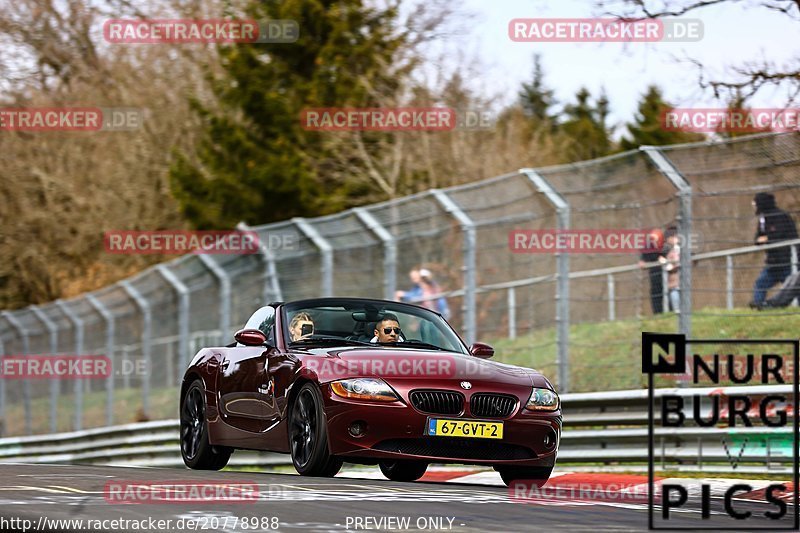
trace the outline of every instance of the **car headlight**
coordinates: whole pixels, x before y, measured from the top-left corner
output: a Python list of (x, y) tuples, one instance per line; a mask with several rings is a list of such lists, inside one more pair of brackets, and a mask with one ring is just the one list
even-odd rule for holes
[(335, 381), (331, 383), (331, 388), (336, 395), (344, 398), (365, 400), (382, 401), (397, 401), (399, 398), (390, 386), (382, 380), (377, 378), (354, 378)]
[(534, 388), (525, 408), (529, 410), (540, 411), (554, 411), (558, 409), (560, 405), (560, 401), (558, 396), (553, 390), (542, 388)]

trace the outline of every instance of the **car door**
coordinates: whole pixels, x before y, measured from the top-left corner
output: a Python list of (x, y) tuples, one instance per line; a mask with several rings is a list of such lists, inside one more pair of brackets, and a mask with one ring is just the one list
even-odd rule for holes
[(279, 352), (274, 346), (274, 324), (275, 312), (273, 308), (266, 306), (256, 311), (245, 324), (245, 329), (261, 329), (267, 336), (267, 342), (270, 346), (255, 347), (238, 344), (222, 351), (222, 360), (219, 368), (218, 385), (220, 415), (227, 424), (246, 431), (255, 432), (265, 432), (278, 421), (279, 411), (275, 396), (275, 381), (269, 370), (269, 359)]
[(275, 399), (274, 378), (270, 375), (268, 361), (271, 354), (278, 351), (274, 348), (238, 346), (224, 350), (219, 372), (218, 383), (220, 413), (225, 423), (240, 429), (253, 432), (263, 432), (276, 422), (279, 411)]

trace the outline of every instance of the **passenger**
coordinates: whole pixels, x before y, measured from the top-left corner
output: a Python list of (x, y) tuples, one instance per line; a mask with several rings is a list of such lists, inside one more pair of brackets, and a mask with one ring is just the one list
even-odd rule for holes
[(307, 337), (314, 334), (314, 324), (310, 315), (305, 312), (298, 312), (292, 319), (290, 323), (289, 329), (291, 341), (296, 341)]

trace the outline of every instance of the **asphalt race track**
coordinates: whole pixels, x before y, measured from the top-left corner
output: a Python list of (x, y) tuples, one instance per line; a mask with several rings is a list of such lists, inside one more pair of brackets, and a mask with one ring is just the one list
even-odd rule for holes
[[(647, 530), (647, 505), (553, 501), (547, 504), (521, 504), (513, 501), (506, 487), (434, 482), (403, 483), (346, 478), (318, 479), (286, 474), (268, 474), (252, 472), (204, 472), (170, 469), (64, 465), (2, 464), (0, 468), (0, 524), (4, 530), (52, 531), (102, 530), (113, 531), (215, 531), (235, 532), (259, 531), (418, 531), (422, 530), (514, 532), (519, 531), (618, 531)], [(105, 490), (108, 482), (177, 482), (212, 483), (246, 482), (258, 484), (258, 501), (230, 503), (127, 503), (109, 502)], [(712, 504), (711, 519), (700, 524), (698, 509), (687, 509), (670, 522), (671, 526), (688, 528), (731, 525), (721, 513), (721, 499)], [(737, 510), (750, 510), (759, 517), (770, 506), (753, 502), (738, 502)], [(769, 520), (762, 518), (747, 522), (751, 528), (769, 527)], [(106, 528), (89, 527), (88, 519), (109, 521)], [(48, 523), (48, 520), (84, 520), (67, 525)], [(169, 524), (156, 525), (156, 520), (172, 520)], [(111, 523), (119, 519), (132, 521)]]

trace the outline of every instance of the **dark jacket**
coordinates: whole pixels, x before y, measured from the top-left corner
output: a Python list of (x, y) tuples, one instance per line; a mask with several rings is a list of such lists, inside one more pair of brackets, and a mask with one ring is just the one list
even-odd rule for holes
[[(774, 195), (762, 192), (755, 195), (756, 211), (759, 218), (757, 231), (755, 236), (756, 240), (762, 236), (767, 236), (767, 245), (786, 240), (796, 239), (798, 235), (794, 221), (790, 215), (777, 207)], [(766, 250), (766, 264), (771, 265), (789, 265), (791, 261), (791, 254), (790, 247), (772, 249)]]

